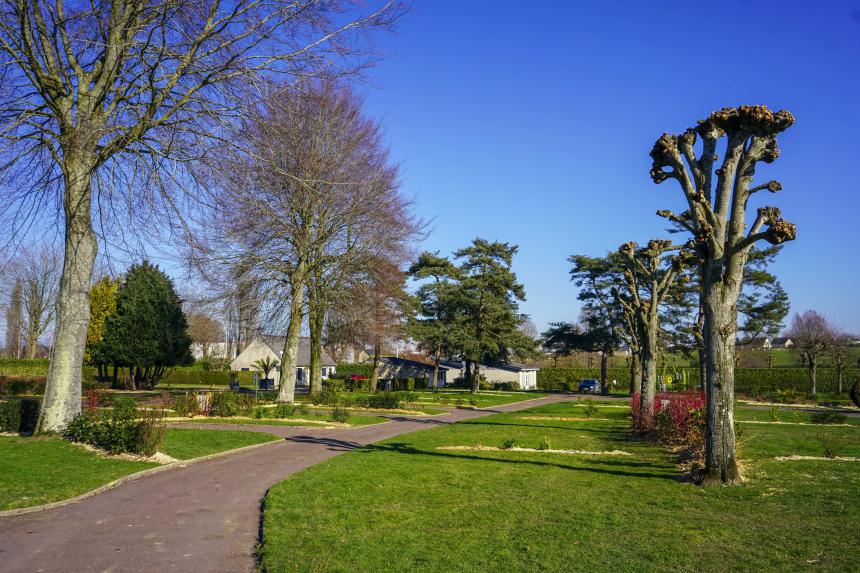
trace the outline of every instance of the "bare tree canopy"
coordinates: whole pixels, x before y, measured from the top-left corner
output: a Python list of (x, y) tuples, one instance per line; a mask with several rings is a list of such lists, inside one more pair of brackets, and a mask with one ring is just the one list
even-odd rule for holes
[[(9, 234), (14, 240), (44, 205), (60, 207), (66, 230), (64, 265), (58, 302), (55, 343), (38, 430), (59, 431), (80, 411), (81, 371), (88, 316), (88, 295), (97, 249), (95, 224), (121, 216), (156, 228), (170, 224), (183, 200), (173, 191), (187, 183), (185, 164), (204, 158), (212, 140), (227, 131), (250, 87), (277, 72), (296, 76), (341, 74), (364, 64), (372, 53), (367, 31), (391, 25), (402, 12), (401, 6), (389, 1), (375, 10), (358, 14), (349, 0), (309, 0), (279, 3), (264, 0), (147, 2), (123, 0), (96, 3), (31, 1), (4, 3), (0, 9), (0, 182), (5, 194), (1, 215), (14, 215)], [(127, 226), (99, 225), (99, 229), (123, 229)]]
[(218, 208), (208, 212), (191, 258), (209, 272), (240, 271), (239, 280), (252, 284), (263, 303), (267, 324), (286, 327), (286, 342), (281, 358), (280, 400), (292, 401), (295, 384), (296, 356), (307, 291), (314, 348), (319, 349), (326, 310), (378, 260), (405, 260), (419, 226), (409, 211), (411, 205), (400, 192), (396, 166), (391, 164), (378, 124), (364, 116), (361, 101), (346, 86), (331, 80), (302, 82), (268, 95), (259, 108), (252, 108), (242, 135), (246, 148), (225, 156), (211, 178), (218, 197)]
[(37, 247), (29, 247), (22, 249), (13, 262), (13, 273), (20, 282), (24, 316), (24, 339), (26, 343), (26, 357), (32, 359), (36, 357), (39, 340), (53, 322), (56, 298), (60, 275), (60, 258), (55, 248), (50, 243)]
[(822, 354), (831, 349), (840, 337), (840, 332), (826, 317), (813, 310), (809, 310), (794, 315), (787, 335), (792, 341), (795, 348), (805, 354), (810, 380), (810, 394), (815, 397), (817, 390), (817, 367)]

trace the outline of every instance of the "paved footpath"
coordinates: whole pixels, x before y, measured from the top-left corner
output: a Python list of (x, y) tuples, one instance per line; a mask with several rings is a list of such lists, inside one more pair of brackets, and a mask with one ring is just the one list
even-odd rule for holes
[[(538, 405), (573, 399), (568, 395), (555, 395), (544, 398), (481, 410), (456, 410), (450, 414), (418, 418), (392, 416), (388, 423), (343, 430), (327, 430), (302, 427), (261, 426), (240, 426), (245, 430), (268, 432), (284, 436), (283, 442), (143, 477), (74, 504), (46, 511), (0, 519), (0, 569), (3, 573), (44, 571), (49, 572), (250, 572), (256, 567), (254, 555), (259, 533), (262, 500), (269, 488), (289, 475), (346, 451), (405, 433), (494, 413), (520, 410)], [(199, 426), (213, 430), (219, 427), (207, 423)]]

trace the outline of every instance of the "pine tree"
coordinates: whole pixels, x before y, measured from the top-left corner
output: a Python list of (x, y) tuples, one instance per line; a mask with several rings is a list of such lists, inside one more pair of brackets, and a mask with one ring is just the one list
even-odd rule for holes
[(524, 317), (518, 313), (519, 301), (525, 301), (524, 287), (517, 281), (515, 273), (511, 269), (512, 259), (518, 250), (517, 246), (499, 242), (490, 242), (477, 237), (470, 246), (454, 252), (455, 258), (462, 261), (459, 267), (460, 280), (455, 295), (456, 303), (461, 310), (458, 319), (459, 345), (466, 360), (475, 365), (471, 375), (471, 391), (476, 393), (479, 387), (481, 363), (487, 360), (505, 356), (507, 349), (522, 345), (524, 335), (518, 328)]

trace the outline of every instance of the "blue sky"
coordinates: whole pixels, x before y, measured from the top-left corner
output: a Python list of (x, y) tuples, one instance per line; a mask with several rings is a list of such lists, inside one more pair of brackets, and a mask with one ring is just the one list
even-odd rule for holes
[(720, 107), (753, 103), (791, 110), (798, 122), (779, 139), (783, 154), (776, 163), (758, 169), (757, 180), (780, 179), (784, 192), (754, 198), (753, 209), (767, 202), (780, 207), (785, 217), (798, 225), (798, 239), (786, 247), (773, 268), (791, 297), (792, 311), (817, 309), (846, 329), (860, 333), (860, 307), (854, 293), (860, 281), (856, 227), (860, 225), (860, 195), (854, 166), (860, 163), (860, 1), (848, 2), (544, 2), (418, 0), (412, 13), (403, 20), (398, 33), (380, 42), (390, 56), (370, 72), (364, 90), (370, 113), (384, 122), (394, 158), (402, 165), (404, 190), (416, 199), (416, 212), (434, 222), (424, 248), (448, 253), (479, 236), (520, 245), (515, 267), (529, 298), (523, 307), (541, 330), (551, 321), (577, 319), (576, 289), (569, 282), (567, 257), (573, 253), (600, 255), (628, 240), (644, 241), (665, 234), (663, 221), (654, 214), (658, 208), (683, 209), (681, 191), (670, 181), (657, 187), (648, 176), (651, 144), (665, 131), (679, 132)]

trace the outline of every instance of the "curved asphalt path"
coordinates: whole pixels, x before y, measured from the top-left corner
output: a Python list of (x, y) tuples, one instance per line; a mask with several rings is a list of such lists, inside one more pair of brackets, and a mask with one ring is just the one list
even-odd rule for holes
[[(0, 572), (150, 572), (171, 571), (194, 572), (250, 572), (255, 568), (255, 551), (259, 533), (262, 500), (269, 488), (289, 475), (346, 451), (402, 434), (495, 413), (521, 410), (542, 404), (570, 400), (570, 395), (555, 395), (544, 398), (479, 410), (456, 410), (448, 414), (418, 418), (391, 415), (388, 423), (343, 430), (327, 430), (304, 427), (265, 426), (240, 426), (245, 430), (267, 432), (283, 436), (284, 440), (259, 448), (143, 477), (74, 504), (46, 511), (0, 519)], [(199, 427), (216, 430), (220, 425), (205, 424)], [(220, 426), (234, 430), (238, 426)]]

